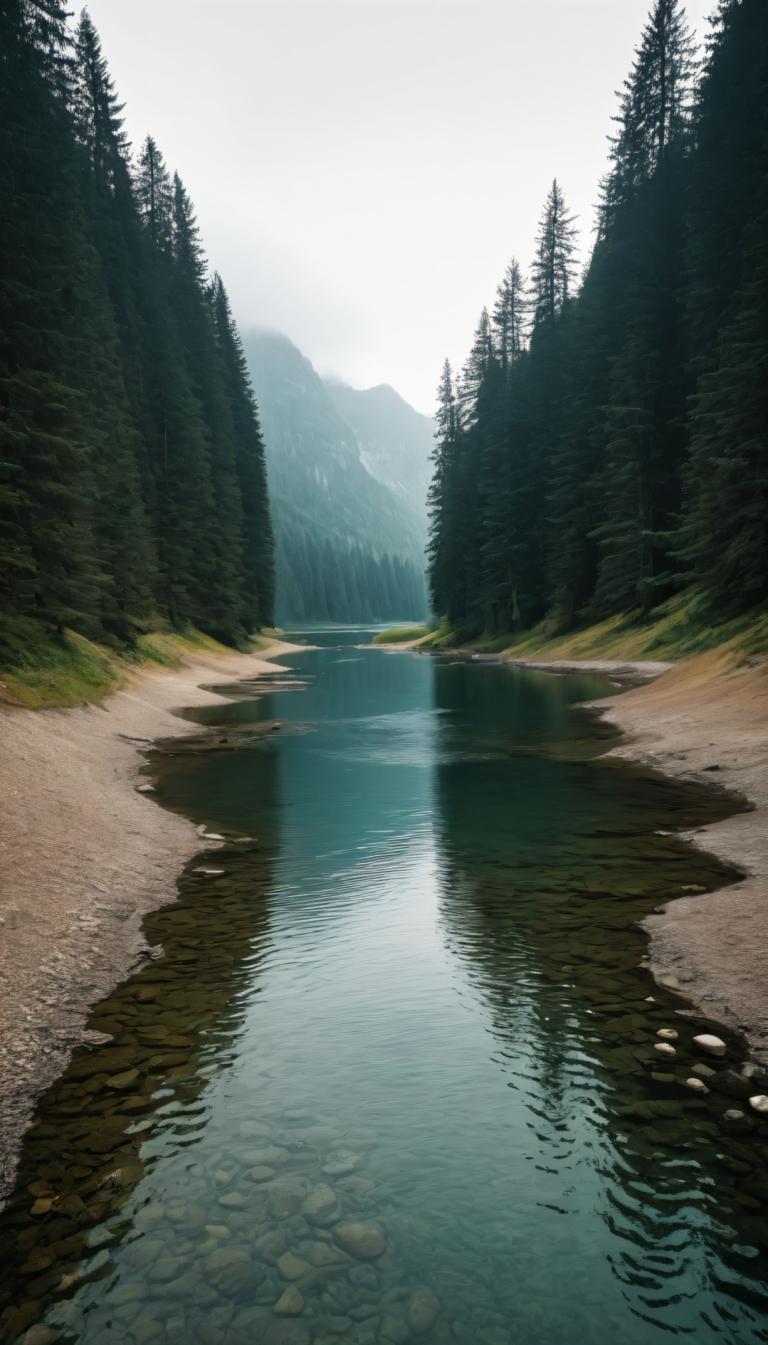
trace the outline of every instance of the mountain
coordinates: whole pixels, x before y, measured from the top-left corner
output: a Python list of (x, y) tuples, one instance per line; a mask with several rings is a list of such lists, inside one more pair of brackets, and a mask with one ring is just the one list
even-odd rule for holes
[(433, 447), (434, 424), (431, 418), (419, 413), (390, 386), (385, 384), (361, 391), (343, 383), (327, 380), (326, 385), (336, 409), (355, 434), (364, 465), (375, 478), (389, 487), (407, 510), (415, 514), (422, 528), (426, 529), (426, 501), (431, 472), (430, 459)]
[[(288, 338), (275, 332), (251, 331), (244, 337), (244, 348), (259, 407), (266, 449), (271, 506), (276, 537), (277, 615), (281, 623), (311, 620), (350, 621), (402, 620), (423, 617), (427, 607), (424, 580), (424, 526), (422, 513), (404, 498), (402, 490), (377, 477), (364, 459), (366, 453), (332, 393), (304, 355)], [(379, 463), (386, 461), (384, 432), (374, 435), (373, 417), (369, 415)], [(391, 452), (389, 472), (394, 475), (397, 453)]]

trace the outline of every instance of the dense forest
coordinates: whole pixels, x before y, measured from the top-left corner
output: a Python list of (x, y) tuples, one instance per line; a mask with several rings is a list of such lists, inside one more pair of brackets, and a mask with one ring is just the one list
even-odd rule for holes
[(123, 643), (156, 623), (193, 624), (227, 642), (236, 643), (273, 617), (273, 548), (262, 437), (244, 355), (221, 278), (208, 272), (192, 204), (179, 175), (171, 176), (151, 136), (132, 159), (123, 126), (119, 102), (92, 23), (85, 11), (73, 33), (59, 0), (9, 0), (0, 9), (0, 635), (19, 619), (37, 618), (53, 630), (69, 629)]
[(597, 234), (581, 285), (577, 285), (575, 224), (557, 180), (546, 200), (529, 280), (514, 259), (501, 282), (492, 311), (482, 314), (467, 363), (456, 379), (447, 363), (441, 380), (430, 512), (429, 576), (434, 609), (462, 630), (499, 632), (527, 628), (545, 618), (554, 630), (624, 612), (647, 613), (681, 589), (692, 589), (701, 616), (713, 622), (764, 604), (768, 596), (768, 6), (764, 0), (721, 0), (700, 67), (679, 0), (656, 0), (620, 98), (607, 175), (601, 185)]
[[(288, 337), (268, 330), (244, 333), (244, 349), (258, 400), (264, 430), (276, 544), (276, 614), (280, 623), (402, 621), (422, 618), (428, 608), (423, 564), (426, 529), (423, 506), (431, 443), (432, 423), (399, 399), (392, 389), (355, 390), (327, 384)], [(406, 488), (421, 470), (421, 491)]]

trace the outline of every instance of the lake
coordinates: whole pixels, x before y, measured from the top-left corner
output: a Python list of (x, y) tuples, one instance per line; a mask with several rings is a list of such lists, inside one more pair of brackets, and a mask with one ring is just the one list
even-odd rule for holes
[[(179, 877), (179, 900), (146, 920), (148, 940), (166, 955), (145, 965), (94, 1010), (88, 1026), (109, 1036), (97, 1049), (82, 1049), (42, 1101), (26, 1140), (16, 1190), (1, 1221), (3, 1338), (93, 1345), (655, 1345), (678, 1335), (700, 1345), (768, 1340), (768, 1126), (749, 1115), (726, 1120), (725, 1111), (750, 1110), (713, 1089), (699, 1095), (685, 1084), (711, 1062), (691, 1042), (703, 1025), (680, 998), (658, 989), (642, 965), (648, 944), (637, 923), (660, 903), (737, 877), (675, 835), (731, 812), (734, 805), (605, 756), (613, 735), (582, 703), (613, 690), (604, 679), (357, 648), (368, 632), (311, 632), (321, 647), (292, 656), (289, 680), (257, 698), (247, 686), (194, 716), (209, 736), (182, 741), (151, 757), (159, 801), (225, 836)], [(744, 1060), (742, 1043), (720, 1028), (732, 1065)], [(660, 1029), (675, 1029), (673, 1057), (658, 1051)]]

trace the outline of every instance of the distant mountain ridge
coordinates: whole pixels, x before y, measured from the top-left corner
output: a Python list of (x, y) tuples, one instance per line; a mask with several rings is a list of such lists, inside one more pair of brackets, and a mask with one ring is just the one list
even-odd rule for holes
[[(259, 408), (266, 449), (271, 506), (277, 545), (277, 611), (280, 622), (309, 620), (364, 621), (421, 618), (425, 612), (424, 555), (425, 519), (415, 483), (425, 480), (426, 460), (408, 473), (409, 444), (418, 443), (418, 437), (399, 438), (393, 426), (408, 423), (408, 414), (425, 421), (389, 388), (385, 398), (339, 386), (328, 386), (289, 338), (274, 332), (250, 331), (243, 341)], [(341, 410), (343, 401), (353, 408), (359, 428), (357, 433)], [(378, 424), (376, 406), (383, 403), (386, 410)], [(416, 451), (424, 455), (426, 438)]]
[(433, 446), (434, 423), (431, 418), (418, 412), (389, 384), (381, 384), (361, 391), (339, 381), (328, 379), (326, 383), (332, 401), (357, 438), (363, 463), (373, 476), (391, 489), (409, 511), (415, 514), (426, 532), (426, 501), (430, 478), (430, 457)]

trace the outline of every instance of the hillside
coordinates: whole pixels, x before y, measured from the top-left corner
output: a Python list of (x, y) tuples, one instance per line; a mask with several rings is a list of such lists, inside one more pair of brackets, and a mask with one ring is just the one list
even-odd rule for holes
[(326, 385), (336, 409), (353, 431), (357, 440), (364, 465), (375, 478), (389, 487), (405, 508), (415, 516), (421, 528), (426, 526), (426, 503), (430, 474), (430, 458), (433, 447), (434, 425), (432, 419), (418, 412), (390, 386), (385, 384), (362, 390), (328, 379)]
[[(277, 611), (280, 622), (310, 620), (353, 621), (423, 616), (426, 604), (423, 575), (424, 527), (418, 512), (368, 469), (354, 431), (340, 413), (333, 396), (310, 362), (286, 336), (270, 332), (250, 331), (243, 340), (259, 407), (265, 441), (277, 551)], [(383, 432), (378, 432), (379, 460), (384, 463)]]

